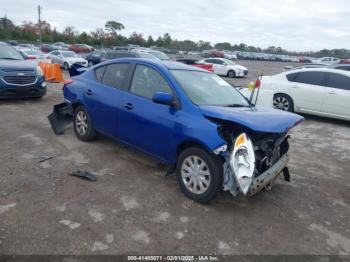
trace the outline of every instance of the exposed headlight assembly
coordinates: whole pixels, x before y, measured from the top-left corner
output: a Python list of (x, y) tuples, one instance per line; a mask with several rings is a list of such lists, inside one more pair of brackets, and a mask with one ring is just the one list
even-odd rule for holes
[(243, 133), (237, 137), (235, 142), (234, 149), (231, 155), (230, 162), (230, 166), (234, 173), (238, 183), (244, 195), (246, 195), (250, 188), (253, 178), (255, 166), (255, 156), (252, 142), (246, 134)]

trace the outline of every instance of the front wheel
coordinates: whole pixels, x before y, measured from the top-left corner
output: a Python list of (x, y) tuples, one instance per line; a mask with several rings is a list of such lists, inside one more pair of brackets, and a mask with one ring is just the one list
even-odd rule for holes
[(88, 141), (93, 140), (96, 136), (96, 132), (92, 124), (91, 119), (88, 113), (84, 107), (83, 106), (79, 106), (75, 111), (74, 120), (74, 130), (77, 137), (79, 139), (83, 141)]
[(293, 112), (294, 112), (294, 105), (292, 100), (288, 95), (280, 94), (276, 94), (274, 97), (273, 102), (273, 106), (275, 109), (279, 109), (284, 111)]
[(221, 189), (223, 181), (223, 162), (217, 155), (210, 154), (198, 147), (190, 147), (181, 152), (178, 158), (176, 166), (176, 173), (178, 182), (182, 191), (186, 196), (195, 201), (201, 203), (207, 203), (214, 199), (217, 194)]

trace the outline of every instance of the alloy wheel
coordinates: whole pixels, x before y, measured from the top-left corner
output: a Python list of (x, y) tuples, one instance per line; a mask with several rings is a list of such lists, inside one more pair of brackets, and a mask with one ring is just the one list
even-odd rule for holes
[(76, 128), (79, 134), (79, 135), (84, 136), (86, 135), (88, 128), (88, 120), (87, 116), (84, 111), (80, 111), (77, 113), (76, 120)]
[(287, 111), (289, 110), (290, 104), (287, 98), (279, 96), (276, 96), (273, 101), (273, 106), (274, 108), (282, 110)]

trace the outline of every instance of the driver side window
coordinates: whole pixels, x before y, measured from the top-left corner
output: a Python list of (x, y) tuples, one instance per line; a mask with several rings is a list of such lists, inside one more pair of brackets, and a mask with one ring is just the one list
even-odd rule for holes
[(152, 99), (155, 92), (163, 92), (171, 94), (173, 93), (171, 89), (165, 80), (158, 72), (151, 68), (143, 65), (137, 65), (134, 73), (133, 78), (131, 83), (130, 92), (146, 98)]

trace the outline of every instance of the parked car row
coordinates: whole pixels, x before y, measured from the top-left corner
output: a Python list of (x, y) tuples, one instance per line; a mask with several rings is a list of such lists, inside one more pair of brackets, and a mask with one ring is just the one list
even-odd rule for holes
[(94, 48), (88, 45), (84, 44), (76, 44), (68, 45), (62, 42), (56, 42), (58, 43), (50, 44), (44, 44), (41, 46), (41, 50), (44, 52), (50, 52), (56, 50), (73, 51), (77, 53), (89, 53), (95, 50), (94, 49)]

